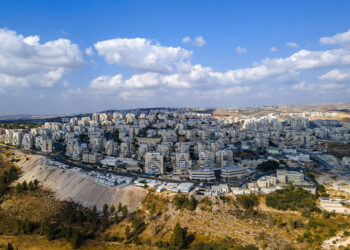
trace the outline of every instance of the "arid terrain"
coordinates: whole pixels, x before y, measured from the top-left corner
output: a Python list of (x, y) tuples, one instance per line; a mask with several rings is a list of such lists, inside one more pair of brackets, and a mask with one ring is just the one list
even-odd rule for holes
[[(106, 229), (99, 229), (94, 239), (85, 239), (83, 245), (83, 249), (153, 249), (162, 248), (161, 242), (170, 242), (176, 222), (186, 229), (189, 243), (187, 247), (193, 249), (201, 249), (205, 246), (225, 246), (229, 248), (235, 246), (256, 246), (263, 249), (304, 249), (317, 248), (323, 245), (327, 250), (341, 241), (323, 241), (333, 237), (341, 237), (343, 245), (348, 241), (343, 235), (350, 226), (350, 219), (346, 216), (338, 215), (332, 218), (326, 217), (321, 213), (313, 212), (307, 216), (302, 215), (302, 210), (290, 211), (277, 210), (266, 205), (264, 196), (258, 196), (258, 206), (248, 209), (244, 208), (233, 195), (205, 198), (197, 196), (198, 203), (193, 210), (186, 207), (179, 207), (175, 201), (177, 195), (170, 192), (156, 193), (151, 189), (140, 188), (131, 185), (121, 189), (108, 187), (104, 185), (95, 183), (93, 178), (72, 170), (55, 169), (44, 165), (42, 156), (30, 155), (17, 151), (7, 150), (2, 152), (2, 160), (8, 162), (14, 162), (22, 171), (18, 180), (13, 184), (38, 180), (40, 188), (31, 192), (23, 193), (18, 193), (11, 191), (1, 198), (0, 211), (0, 230), (2, 234), (0, 238), (0, 245), (4, 246), (9, 242), (20, 249), (71, 249), (70, 244), (66, 240), (59, 238), (48, 241), (46, 237), (36, 233), (26, 234), (14, 234), (15, 221), (27, 219), (39, 225), (44, 218), (49, 218), (62, 211), (64, 200), (70, 199), (85, 206), (96, 205), (101, 208), (105, 203), (117, 207), (119, 202), (129, 206), (129, 215), (120, 218), (117, 223), (113, 223), (113, 213), (109, 215), (109, 223)], [(128, 241), (125, 237), (126, 231), (135, 227), (135, 220), (139, 221), (140, 228)]]

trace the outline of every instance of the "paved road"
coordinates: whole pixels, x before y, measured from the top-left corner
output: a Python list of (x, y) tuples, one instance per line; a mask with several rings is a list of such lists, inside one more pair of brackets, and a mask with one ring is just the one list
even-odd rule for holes
[(310, 159), (311, 159), (317, 162), (323, 166), (324, 167), (328, 169), (333, 169), (333, 166), (332, 166), (325, 161), (320, 158), (312, 153), (309, 152), (305, 150), (299, 149), (297, 149), (297, 151), (302, 153), (304, 154), (308, 154), (310, 155)]
[[(28, 153), (40, 155), (44, 156), (54, 161), (57, 161), (73, 167), (76, 167), (84, 169), (88, 171), (94, 171), (105, 174), (109, 173), (121, 176), (129, 177), (134, 178), (144, 178), (161, 181), (168, 182), (178, 183), (189, 182), (196, 184), (200, 183), (213, 185), (224, 184), (232, 184), (236, 186), (240, 186), (247, 182), (243, 180), (229, 181), (215, 181), (207, 182), (195, 180), (179, 180), (167, 178), (156, 177), (150, 176), (143, 174), (132, 173), (124, 172), (113, 170), (101, 168), (95, 168), (89, 165), (70, 161), (66, 158), (61, 155), (56, 156), (51, 154), (45, 154), (38, 151), (33, 150), (27, 151), (23, 149), (11, 146), (3, 145), (0, 144), (0, 147), (4, 148), (8, 148)], [(261, 175), (272, 174), (270, 173), (263, 173), (252, 176), (254, 179), (258, 179)]]

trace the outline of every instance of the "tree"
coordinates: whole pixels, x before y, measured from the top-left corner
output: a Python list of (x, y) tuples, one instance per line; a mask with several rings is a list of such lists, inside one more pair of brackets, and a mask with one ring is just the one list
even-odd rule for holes
[(22, 190), (25, 191), (26, 191), (28, 187), (27, 186), (27, 182), (25, 181), (23, 181), (22, 186)]
[(78, 248), (80, 246), (81, 240), (80, 232), (77, 230), (73, 230), (72, 235), (70, 241), (71, 247), (74, 249)]
[(108, 225), (109, 224), (107, 215), (104, 213), (101, 219), (102, 228), (103, 230), (107, 229)]
[(15, 222), (15, 233), (19, 233), (17, 234), (21, 233), (21, 221), (17, 219)]
[(7, 250), (14, 250), (14, 248), (11, 243), (8, 243), (6, 249)]
[(237, 195), (237, 200), (240, 205), (244, 207), (242, 208), (248, 209), (253, 208), (253, 207), (258, 205), (259, 203), (258, 197), (257, 196), (253, 194), (248, 194), (250, 195)]
[(56, 235), (56, 229), (54, 225), (55, 224), (50, 223), (48, 219), (45, 219), (45, 220), (41, 222), (39, 230), (41, 234), (46, 236), (46, 238), (50, 241), (55, 239)]
[(128, 224), (125, 230), (125, 235), (126, 239), (128, 239), (130, 234), (130, 228)]
[(34, 184), (31, 180), (28, 185), (28, 189), (29, 191), (33, 191), (34, 189)]
[(121, 212), (123, 207), (122, 203), (120, 201), (118, 207), (118, 212)]
[(189, 210), (194, 211), (196, 208), (198, 203), (194, 196), (192, 194), (189, 202)]
[(88, 214), (88, 221), (91, 222), (97, 223), (97, 209), (95, 205), (92, 209), (89, 209)]
[(267, 160), (269, 161), (266, 161), (258, 165), (257, 170), (265, 172), (268, 172), (269, 171), (278, 169), (280, 164), (276, 161), (272, 160)]
[(114, 218), (114, 222), (117, 223), (119, 222), (118, 213), (119, 212), (115, 212)]
[(111, 215), (112, 214), (115, 212), (115, 208), (113, 204), (110, 208)]
[(267, 194), (265, 198), (266, 200), (266, 205), (275, 208), (283, 210), (291, 209), (292, 210), (296, 210), (300, 208), (304, 209), (306, 215), (309, 216), (307, 211), (312, 211), (316, 209), (314, 201), (316, 197), (309, 192), (309, 191), (298, 188), (294, 188), (292, 184), (282, 189), (278, 190), (273, 193)]
[(174, 228), (173, 233), (171, 237), (170, 244), (174, 249), (183, 249), (185, 246), (186, 233), (185, 230), (181, 227), (179, 222), (177, 222)]
[(26, 218), (23, 223), (24, 225), (24, 233), (25, 233), (27, 234), (32, 232), (33, 230), (33, 224)]
[(103, 209), (103, 214), (104, 214), (108, 216), (108, 204), (104, 204)]
[(15, 191), (16, 189), (16, 193), (20, 193), (22, 191), (22, 187), (20, 183), (17, 183), (16, 186)]
[(128, 215), (128, 210), (127, 205), (124, 205), (122, 208), (122, 216), (125, 217)]

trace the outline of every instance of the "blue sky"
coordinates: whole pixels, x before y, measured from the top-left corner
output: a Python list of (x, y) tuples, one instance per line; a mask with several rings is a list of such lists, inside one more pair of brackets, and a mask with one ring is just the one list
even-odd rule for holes
[(301, 1), (192, 1), (188, 0), (166, 1), (5, 1), (1, 3), (0, 15), (0, 114), (37, 114), (90, 112), (116, 108), (157, 107), (225, 107), (335, 102), (350, 102), (350, 1)]

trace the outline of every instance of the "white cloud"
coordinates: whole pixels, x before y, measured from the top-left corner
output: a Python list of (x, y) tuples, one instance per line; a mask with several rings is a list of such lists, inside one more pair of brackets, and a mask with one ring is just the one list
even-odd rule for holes
[(99, 92), (110, 93), (110, 91), (115, 91), (123, 87), (123, 76), (120, 74), (118, 74), (114, 76), (100, 76), (96, 78), (93, 80), (92, 81), (89, 87), (94, 90), (98, 91)]
[(271, 47), (270, 50), (272, 52), (276, 52), (277, 50), (277, 48), (275, 47)]
[(199, 46), (200, 47), (205, 45), (206, 43), (206, 42), (202, 36), (196, 36), (194, 39), (193, 43), (195, 46)]
[(63, 75), (71, 70), (80, 66), (83, 62), (81, 53), (77, 45), (72, 43), (66, 39), (60, 39), (40, 44), (40, 40), (39, 36), (31, 36), (25, 37), (11, 30), (4, 29), (0, 29), (0, 89), (36, 86), (43, 87), (51, 87), (62, 79)]
[(323, 75), (319, 77), (320, 80), (327, 81), (335, 81), (339, 82), (347, 80), (350, 80), (350, 70), (342, 70), (337, 69), (330, 71)]
[(145, 90), (135, 91), (131, 90), (133, 91), (125, 91), (121, 92), (118, 96), (124, 100), (138, 100), (136, 101), (142, 100), (146, 100), (150, 98), (155, 97), (158, 91), (156, 90)]
[(223, 75), (233, 83), (245, 83), (253, 81), (259, 81), (271, 77), (290, 73), (291, 72), (296, 72), (304, 70), (318, 69), (343, 65), (350, 65), (350, 51), (342, 49), (333, 49), (335, 50), (319, 51), (315, 51), (301, 50), (293, 54), (289, 57), (283, 58), (273, 58), (275, 59), (268, 58), (261, 61), (261, 62), (250, 68), (243, 68), (228, 71)]
[(323, 44), (340, 45), (344, 47), (350, 48), (350, 30), (346, 31), (348, 32), (341, 33), (337, 33), (336, 35), (329, 37), (324, 37), (320, 38), (320, 43)]
[(236, 52), (239, 53), (243, 53), (247, 52), (247, 49), (243, 47), (239, 46), (236, 47)]
[(296, 48), (300, 47), (299, 46), (297, 43), (293, 42), (287, 42), (285, 45), (289, 47)]
[(294, 90), (310, 91), (314, 89), (314, 85), (310, 84), (306, 84), (303, 80), (302, 82), (292, 85), (291, 89), (292, 88)]
[(191, 41), (190, 37), (188, 36), (187, 36), (182, 39), (182, 43), (187, 43)]
[(147, 72), (149, 73), (139, 74), (133, 75), (131, 78), (125, 81), (125, 87), (130, 88), (142, 88), (156, 86), (158, 85), (160, 81), (159, 78), (159, 74), (151, 72)]
[(85, 49), (85, 53), (89, 56), (92, 56), (94, 54), (93, 49), (92, 47), (89, 47)]
[[(191, 60), (192, 52), (181, 48), (166, 47), (158, 44), (152, 44), (148, 39), (138, 38), (136, 39), (115, 39), (97, 43), (95, 47), (99, 54), (105, 57), (108, 62), (130, 67), (144, 72), (125, 78), (120, 74), (113, 76), (101, 76), (91, 81), (88, 91), (92, 93), (116, 94), (125, 99), (137, 96), (141, 93), (148, 93), (144, 96), (150, 96), (157, 94), (160, 98), (168, 92), (157, 91), (161, 89), (170, 91), (176, 95), (182, 94), (191, 98), (191, 94), (201, 98), (208, 96), (226, 96), (246, 93), (250, 90), (260, 88), (261, 93), (271, 89), (307, 91), (315, 90), (316, 92), (339, 88), (341, 85), (318, 82), (320, 88), (316, 88), (317, 82), (310, 84), (302, 80), (302, 72), (350, 66), (350, 51), (344, 48), (340, 48), (321, 51), (300, 50), (287, 57), (275, 58), (266, 58), (256, 63), (252, 67), (233, 69), (225, 72), (215, 71), (210, 67), (205, 67), (200, 64), (192, 65)], [(337, 82), (336, 73), (344, 75), (347, 71), (333, 70), (318, 78), (323, 81)], [(248, 50), (239, 46), (237, 51), (244, 52)], [(173, 50), (172, 56), (164, 56)], [(266, 83), (268, 80), (269, 84), (253, 85), (257, 83)], [(149, 56), (154, 59), (150, 63)]]
[(69, 86), (69, 82), (65, 81), (62, 82), (63, 87), (65, 87)]
[(339, 89), (344, 87), (344, 85), (336, 83), (326, 83), (321, 85), (321, 89), (326, 90), (332, 90)]
[(117, 64), (121, 66), (129, 67), (137, 71), (154, 72), (171, 72), (178, 66), (190, 59), (192, 52), (179, 47), (169, 47), (161, 46), (157, 43), (153, 43), (149, 40), (142, 38), (127, 39), (125, 38), (119, 38), (98, 42), (94, 46), (100, 56), (104, 56), (108, 64)]
[(75, 88), (77, 89), (72, 88), (67, 91), (62, 93), (61, 96), (61, 97), (66, 98), (73, 97), (71, 96), (76, 97), (78, 95), (80, 95), (84, 92), (79, 88)]
[[(226, 89), (225, 84), (235, 84), (226, 75), (219, 72), (215, 72), (209, 67), (204, 67), (198, 64), (192, 66), (188, 72), (179, 72), (171, 74), (166, 74), (153, 72), (149, 72), (141, 74), (134, 74), (128, 80), (123, 80), (122, 75), (118, 74), (114, 76), (102, 76), (98, 77), (91, 82), (89, 87), (90, 89), (99, 93), (108, 93), (131, 89), (140, 89), (151, 88), (155, 89), (164, 87), (178, 89), (195, 89), (199, 88), (202, 89), (221, 88)], [(234, 94), (232, 91), (228, 93)]]

